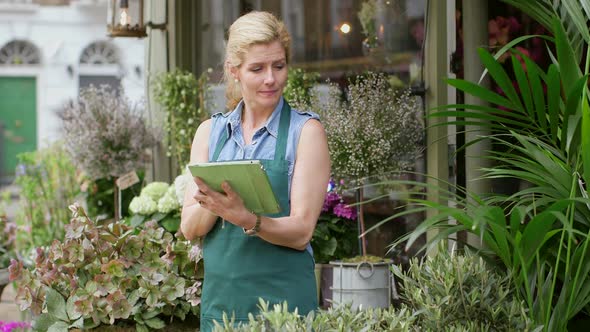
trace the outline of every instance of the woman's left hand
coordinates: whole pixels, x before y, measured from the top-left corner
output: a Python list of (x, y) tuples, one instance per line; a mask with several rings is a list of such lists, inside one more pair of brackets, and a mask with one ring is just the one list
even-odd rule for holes
[(243, 201), (239, 195), (233, 191), (230, 185), (224, 181), (221, 186), (225, 193), (219, 193), (207, 186), (198, 176), (195, 181), (199, 189), (193, 198), (198, 201), (202, 207), (225, 220), (240, 227), (252, 226), (248, 224), (249, 219), (252, 219), (252, 213), (245, 208)]

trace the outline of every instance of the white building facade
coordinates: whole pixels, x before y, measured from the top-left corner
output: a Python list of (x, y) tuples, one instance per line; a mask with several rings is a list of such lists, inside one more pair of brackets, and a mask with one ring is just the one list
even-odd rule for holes
[(121, 87), (128, 98), (135, 102), (143, 100), (145, 95), (144, 40), (132, 38), (108, 38), (106, 28), (107, 0), (56, 1), (26, 0), (0, 0), (0, 120), (2, 135), (0, 150), (0, 178), (5, 181), (13, 176), (17, 153), (44, 147), (49, 143), (59, 139), (61, 127), (56, 112), (67, 101), (77, 97), (80, 89), (92, 84), (109, 84), (117, 88)]

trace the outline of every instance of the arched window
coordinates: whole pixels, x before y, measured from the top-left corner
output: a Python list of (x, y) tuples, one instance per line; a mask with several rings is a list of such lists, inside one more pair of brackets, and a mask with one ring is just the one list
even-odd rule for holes
[(0, 65), (33, 65), (40, 64), (41, 60), (40, 50), (33, 44), (27, 41), (21, 40), (13, 40), (3, 46), (0, 50)]
[(79, 63), (79, 88), (82, 89), (92, 85), (97, 86), (104, 85), (108, 85), (117, 90), (121, 85), (121, 75), (120, 56), (117, 48), (110, 41), (95, 41), (85, 47), (80, 56)]
[(80, 57), (80, 64), (91, 65), (96, 65), (119, 64), (119, 55), (117, 50), (113, 44), (107, 41), (98, 41), (92, 43), (84, 49)]

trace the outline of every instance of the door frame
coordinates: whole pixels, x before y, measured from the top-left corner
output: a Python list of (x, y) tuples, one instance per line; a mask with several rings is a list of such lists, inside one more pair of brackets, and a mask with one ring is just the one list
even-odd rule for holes
[(44, 92), (41, 87), (42, 87), (42, 68), (35, 66), (12, 66), (6, 67), (0, 66), (0, 77), (21, 77), (34, 78), (36, 82), (36, 107), (35, 111), (36, 125), (36, 149), (40, 148), (42, 143), (40, 130), (41, 128), (40, 124), (41, 116), (41, 106), (44, 99)]

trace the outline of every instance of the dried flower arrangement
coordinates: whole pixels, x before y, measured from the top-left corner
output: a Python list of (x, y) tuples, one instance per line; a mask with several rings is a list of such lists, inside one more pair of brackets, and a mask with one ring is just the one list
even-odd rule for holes
[(116, 179), (125, 174), (139, 170), (144, 169), (150, 158), (149, 149), (157, 143), (159, 136), (154, 128), (148, 125), (143, 115), (143, 110), (139, 104), (132, 104), (124, 95), (122, 90), (113, 90), (108, 86), (104, 85), (97, 88), (93, 86), (81, 90), (79, 98), (69, 102), (57, 113), (62, 120), (65, 145), (75, 164), (83, 170), (93, 180), (114, 178), (114, 218), (120, 218), (120, 206), (119, 199), (120, 193), (116, 184)]
[(114, 90), (105, 85), (97, 88), (92, 85), (89, 89), (81, 89), (79, 99), (68, 102), (58, 113), (63, 123), (65, 144), (74, 161), (93, 179), (117, 177), (137, 169), (141, 169), (149, 159), (148, 149), (157, 143), (157, 135), (154, 129), (148, 126), (143, 116), (143, 111), (138, 104), (132, 105), (130, 101), (123, 96), (123, 91)]

